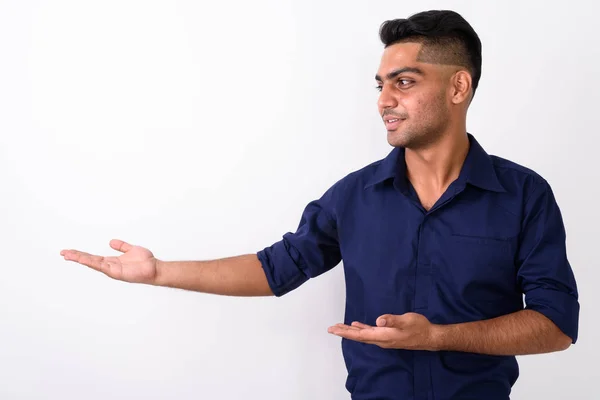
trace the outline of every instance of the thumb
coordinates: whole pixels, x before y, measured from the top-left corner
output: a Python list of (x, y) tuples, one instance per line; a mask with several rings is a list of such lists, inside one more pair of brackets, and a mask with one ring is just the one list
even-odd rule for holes
[(401, 324), (401, 320), (400, 316), (396, 315), (389, 314), (385, 314), (376, 319), (376, 325), (379, 327), (399, 327)]
[(111, 248), (114, 248), (112, 249), (125, 253), (123, 252), (128, 252), (133, 246), (130, 244), (121, 240), (117, 239), (112, 239), (109, 244)]

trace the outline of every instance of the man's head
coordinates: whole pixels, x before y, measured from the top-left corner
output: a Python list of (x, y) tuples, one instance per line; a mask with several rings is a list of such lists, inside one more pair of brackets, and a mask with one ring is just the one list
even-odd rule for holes
[(379, 111), (386, 124), (388, 132), (388, 142), (394, 147), (421, 148), (432, 143), (450, 130), (464, 126), (468, 107), (478, 85), (481, 73), (481, 43), (479, 37), (467, 21), (460, 15), (452, 11), (429, 11), (416, 14), (407, 19), (397, 19), (384, 22), (380, 29), (380, 36), (385, 48), (376, 78), (378, 87), (381, 92), (378, 102)]

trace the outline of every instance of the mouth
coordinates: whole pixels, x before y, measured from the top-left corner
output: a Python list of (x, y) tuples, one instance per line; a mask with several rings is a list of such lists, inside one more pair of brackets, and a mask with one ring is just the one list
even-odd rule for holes
[(390, 118), (392, 119), (387, 119), (384, 121), (387, 130), (390, 131), (396, 130), (399, 126), (404, 120), (405, 119), (395, 118)]

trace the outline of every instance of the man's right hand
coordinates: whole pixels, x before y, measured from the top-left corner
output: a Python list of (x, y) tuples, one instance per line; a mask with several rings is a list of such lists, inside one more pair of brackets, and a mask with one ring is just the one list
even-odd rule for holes
[(158, 261), (154, 256), (150, 250), (139, 246), (133, 246), (120, 240), (113, 239), (109, 242), (110, 247), (125, 254), (123, 254), (117, 257), (113, 256), (106, 257), (94, 255), (76, 250), (63, 250), (59, 253), (68, 261), (73, 261), (101, 272), (114, 279), (134, 283), (155, 284), (157, 276), (157, 267)]

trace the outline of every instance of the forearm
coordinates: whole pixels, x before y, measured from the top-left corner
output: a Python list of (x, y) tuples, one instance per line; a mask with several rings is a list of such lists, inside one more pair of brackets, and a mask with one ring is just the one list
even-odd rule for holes
[(497, 355), (520, 355), (545, 353), (563, 350), (569, 347), (571, 339), (567, 336), (551, 321), (542, 314), (532, 310), (523, 310), (518, 312), (487, 320), (456, 324), (444, 325), (435, 325), (436, 349), (441, 350), (458, 351)]
[(269, 296), (273, 295), (258, 257), (254, 254), (240, 256), (207, 261), (158, 261), (157, 270), (156, 285), (183, 289), (206, 293), (234, 296)]

